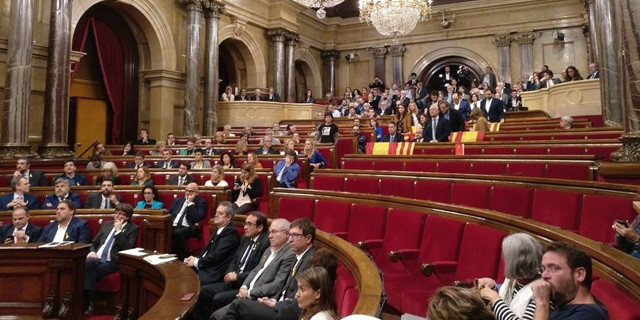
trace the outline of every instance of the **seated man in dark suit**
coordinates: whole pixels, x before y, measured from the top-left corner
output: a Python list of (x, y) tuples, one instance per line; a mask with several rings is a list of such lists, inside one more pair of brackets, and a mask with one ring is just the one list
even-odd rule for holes
[[(201, 285), (201, 291), (197, 301), (192, 315), (197, 319), (208, 319), (213, 310), (211, 310), (211, 304), (214, 296), (218, 293), (226, 291), (235, 292), (238, 290), (253, 268), (258, 265), (264, 252), (269, 246), (267, 234), (268, 225), (266, 216), (258, 211), (253, 211), (246, 215), (244, 226), (244, 235), (240, 244), (226, 270), (223, 281), (205, 285)], [(225, 305), (232, 302), (235, 296), (231, 296), (231, 299), (220, 304)]]
[(179, 260), (183, 260), (187, 254), (187, 239), (201, 236), (201, 230), (196, 226), (205, 216), (207, 208), (207, 204), (205, 200), (198, 196), (198, 187), (197, 183), (191, 182), (185, 188), (185, 197), (176, 198), (169, 209), (169, 213), (171, 214), (173, 223), (172, 235), (173, 245), (173, 251)]
[(13, 178), (20, 176), (23, 176), (28, 179), (29, 184), (32, 186), (48, 186), (43, 172), (30, 170), (30, 160), (27, 158), (19, 158), (16, 163), (16, 170), (13, 174)]
[(29, 180), (23, 176), (19, 176), (12, 179), (11, 184), (12, 193), (4, 195), (0, 197), (0, 211), (11, 210), (15, 207), (19, 206), (26, 207), (31, 210), (39, 208), (39, 203), (36, 196), (29, 193), (30, 187)]
[(270, 244), (270, 249), (265, 251), (258, 265), (253, 269), (238, 291), (228, 291), (219, 293), (214, 297), (213, 302), (214, 309), (218, 309), (212, 315), (213, 319), (224, 319), (230, 305), (224, 306), (220, 304), (229, 301), (229, 297), (237, 299), (247, 299), (256, 300), (262, 297), (278, 297), (296, 261), (296, 254), (292, 251), (290, 246), (287, 242), (288, 238), (287, 234), (291, 225), (288, 220), (279, 218), (272, 221), (270, 226), (268, 235)]
[(214, 217), (214, 221), (217, 228), (216, 232), (211, 234), (209, 241), (202, 254), (197, 257), (191, 255), (183, 260), (184, 264), (195, 269), (198, 275), (201, 286), (218, 282), (223, 281), (224, 272), (231, 261), (240, 241), (240, 237), (235, 227), (232, 223), (234, 207), (232, 203), (228, 201), (221, 201), (217, 208)]
[(397, 130), (397, 126), (395, 122), (389, 122), (388, 127), (388, 134), (384, 135), (381, 142), (403, 142), (404, 140), (402, 134), (398, 133)]
[(44, 227), (42, 234), (38, 241), (47, 243), (51, 242), (70, 241), (78, 243), (89, 243), (90, 239), (90, 234), (87, 221), (79, 218), (75, 218), (74, 215), (76, 208), (75, 204), (68, 200), (58, 203), (55, 222), (53, 222)]
[(446, 118), (439, 116), (439, 108), (435, 105), (431, 105), (429, 108), (430, 119), (427, 123), (426, 128), (423, 129), (424, 140), (432, 143), (441, 142), (448, 142), (448, 139), (451, 132), (451, 127), (448, 120)]
[(42, 209), (50, 209), (57, 208), (58, 203), (65, 200), (68, 200), (73, 202), (77, 208), (82, 208), (80, 197), (76, 194), (68, 192), (70, 191), (69, 181), (64, 178), (57, 178), (55, 181), (54, 194), (46, 196), (46, 197), (42, 205)]
[(173, 175), (167, 180), (167, 184), (170, 185), (186, 185), (191, 183), (195, 181), (195, 178), (191, 175), (189, 173), (190, 167), (191, 169), (190, 164), (186, 163), (181, 163), (178, 167), (178, 173), (177, 175)]
[(256, 300), (244, 299), (237, 299), (232, 302), (228, 309), (225, 319), (244, 319), (295, 320), (300, 319), (300, 315), (301, 311), (295, 298), (296, 292), (298, 288), (296, 276), (306, 269), (311, 265), (311, 261), (316, 251), (314, 244), (316, 232), (315, 226), (308, 218), (300, 218), (292, 222), (288, 234), (288, 242), (292, 250), (296, 256), (296, 261), (292, 270), (285, 284), (277, 295), (260, 297)]
[(113, 221), (104, 222), (100, 226), (98, 233), (94, 239), (85, 263), (84, 288), (86, 305), (85, 310), (89, 313), (93, 312), (94, 289), (96, 282), (107, 275), (118, 271), (118, 251), (127, 250), (135, 247), (137, 239), (139, 227), (130, 221), (133, 214), (133, 207), (129, 204), (125, 203), (121, 203), (116, 206)]
[(121, 197), (113, 192), (113, 181), (107, 178), (102, 181), (101, 186), (100, 192), (94, 192), (89, 195), (84, 208), (105, 209), (115, 208), (121, 201)]
[(29, 213), (27, 208), (18, 206), (13, 209), (12, 216), (12, 223), (2, 227), (2, 231), (0, 233), (0, 243), (21, 243), (36, 242), (40, 237), (42, 230), (40, 227), (33, 224), (29, 224)]
[(70, 159), (64, 162), (64, 173), (57, 177), (56, 176), (56, 180), (59, 178), (64, 178), (68, 180), (70, 186), (74, 186), (87, 185), (86, 178), (82, 175), (76, 173), (76, 168), (75, 164), (73, 160)]
[(485, 99), (480, 103), (480, 107), (485, 117), (490, 122), (504, 122), (504, 109), (502, 101), (499, 99), (495, 98), (492, 90), (487, 88), (485, 91)]
[(172, 154), (171, 150), (167, 149), (164, 149), (162, 153), (162, 160), (157, 162), (157, 168), (168, 169), (174, 168), (178, 168), (179, 164), (177, 160), (172, 160)]

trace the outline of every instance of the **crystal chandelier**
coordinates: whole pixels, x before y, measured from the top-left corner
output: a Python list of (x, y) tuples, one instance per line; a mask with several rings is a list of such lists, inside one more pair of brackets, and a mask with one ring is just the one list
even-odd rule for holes
[(418, 22), (425, 20), (430, 17), (433, 0), (360, 0), (359, 4), (360, 16), (360, 21), (365, 22), (374, 26), (378, 32), (387, 37), (392, 37), (395, 42), (398, 37), (405, 35), (413, 30)]
[(323, 8), (332, 7), (339, 4), (343, 2), (345, 0), (294, 0), (294, 1), (303, 5), (310, 8), (319, 8), (316, 12), (317, 17), (320, 19), (324, 19), (326, 16), (326, 12)]

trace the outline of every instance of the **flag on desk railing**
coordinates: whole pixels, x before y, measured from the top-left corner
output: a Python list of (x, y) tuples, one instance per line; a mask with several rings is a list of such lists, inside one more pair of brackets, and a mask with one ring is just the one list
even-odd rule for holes
[(483, 131), (476, 131), (472, 132), (452, 132), (450, 138), (450, 142), (461, 143), (474, 142), (479, 141), (483, 141), (485, 132)]
[(398, 142), (400, 143), (392, 142), (369, 142), (366, 146), (366, 154), (375, 155), (412, 155), (414, 150), (415, 143), (411, 142)]

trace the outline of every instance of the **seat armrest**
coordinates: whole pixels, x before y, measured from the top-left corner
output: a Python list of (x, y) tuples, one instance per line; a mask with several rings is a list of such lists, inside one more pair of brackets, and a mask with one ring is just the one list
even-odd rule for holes
[(411, 259), (417, 259), (419, 255), (419, 250), (417, 249), (402, 249), (398, 250), (392, 251), (388, 253), (388, 259), (393, 262), (397, 262), (402, 260)]
[(370, 239), (372, 240), (358, 241), (357, 246), (361, 249), (365, 251), (367, 251), (372, 248), (377, 248), (382, 247), (383, 241), (383, 239)]
[(454, 273), (457, 268), (457, 261), (440, 261), (442, 262), (424, 263), (420, 268), (421, 273), (426, 276), (430, 276), (434, 274), (445, 273)]

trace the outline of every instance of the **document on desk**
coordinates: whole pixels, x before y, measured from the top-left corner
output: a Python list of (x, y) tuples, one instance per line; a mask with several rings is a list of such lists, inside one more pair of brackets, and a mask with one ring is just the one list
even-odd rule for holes
[(177, 260), (176, 256), (173, 254), (160, 254), (158, 255), (152, 255), (144, 257), (143, 259), (153, 265), (156, 265), (161, 264), (172, 261)]
[(147, 255), (148, 253), (144, 251), (146, 249), (142, 248), (137, 247), (139, 248), (134, 248), (126, 250), (119, 251), (119, 253), (121, 253), (133, 256), (138, 256), (138, 257)]
[(75, 243), (72, 241), (61, 241), (59, 242), (52, 242), (48, 243), (38, 246), (38, 248), (51, 248), (68, 245)]

